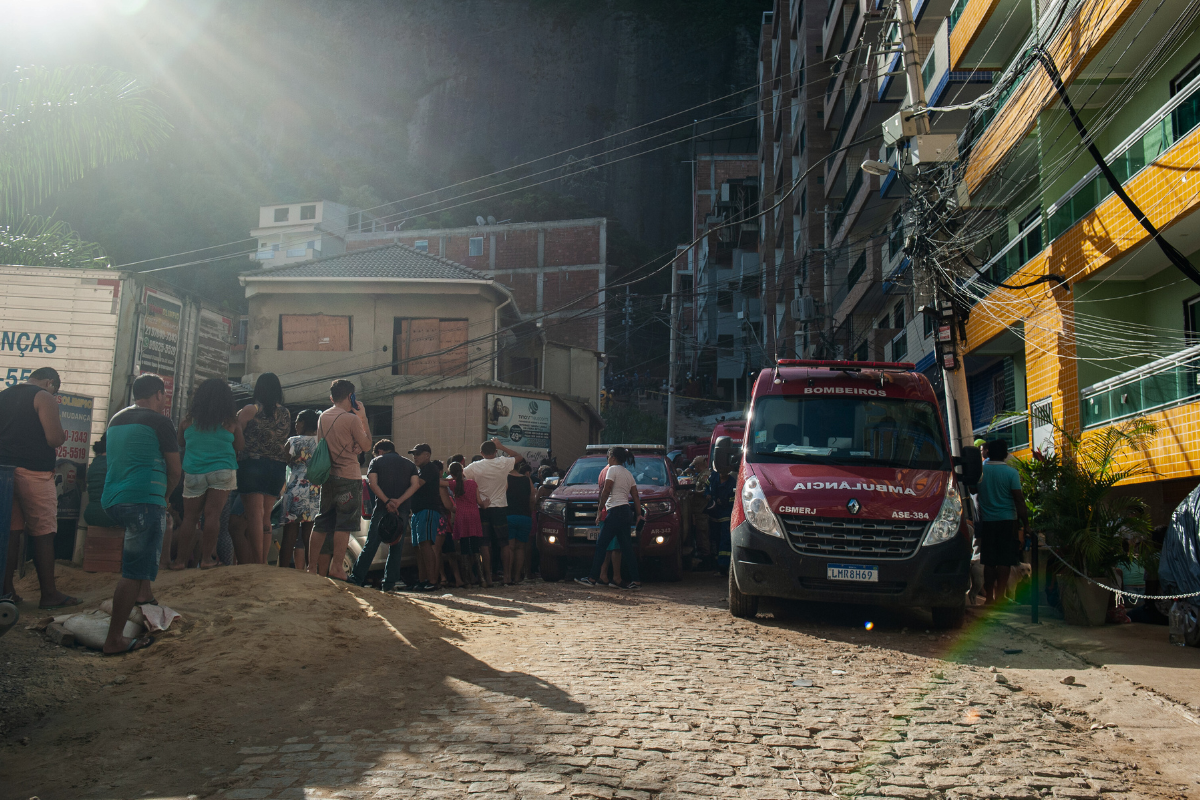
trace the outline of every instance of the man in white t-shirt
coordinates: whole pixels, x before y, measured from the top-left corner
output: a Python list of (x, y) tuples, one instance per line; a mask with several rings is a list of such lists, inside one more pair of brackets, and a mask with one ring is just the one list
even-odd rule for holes
[(500, 548), (504, 573), (503, 581), (510, 586), (515, 582), (514, 568), (507, 521), (507, 498), (508, 476), (516, 464), (525, 459), (520, 453), (504, 446), (497, 438), (481, 444), (480, 450), (481, 460), (473, 462), (464, 468), (464, 477), (477, 483), (479, 497), (487, 497), (489, 506), (480, 510), (484, 543), (479, 548), (490, 581), (492, 542)]

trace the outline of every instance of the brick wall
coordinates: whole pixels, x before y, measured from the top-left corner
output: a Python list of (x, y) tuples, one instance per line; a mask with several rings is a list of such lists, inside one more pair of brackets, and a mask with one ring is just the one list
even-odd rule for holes
[[(595, 308), (598, 312), (586, 315), (586, 323), (577, 319), (561, 326), (554, 338), (567, 344), (603, 351), (603, 323), (598, 292), (606, 265), (604, 219), (588, 219), (562, 222), (526, 223), (465, 228), (350, 234), (347, 241), (347, 250), (356, 250), (393, 242), (414, 246), (418, 240), (428, 241), (428, 251), (492, 276), (512, 291), (519, 310), (526, 316), (553, 313), (566, 305), (574, 312), (582, 308)], [(483, 237), (482, 255), (469, 256), (469, 242), (472, 237)]]

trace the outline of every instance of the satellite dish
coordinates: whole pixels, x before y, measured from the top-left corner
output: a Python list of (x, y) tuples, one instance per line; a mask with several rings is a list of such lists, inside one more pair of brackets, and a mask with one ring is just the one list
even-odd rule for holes
[(493, 225), (497, 224), (494, 216), (489, 215), (487, 218), (487, 222), (489, 225)]
[(483, 226), (487, 224), (487, 222), (483, 216), (476, 216), (476, 222), (478, 226)]

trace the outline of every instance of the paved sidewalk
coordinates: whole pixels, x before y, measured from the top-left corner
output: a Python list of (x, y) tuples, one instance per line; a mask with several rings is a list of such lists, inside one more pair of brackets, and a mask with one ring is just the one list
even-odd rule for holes
[(1040, 622), (1036, 625), (1030, 622), (1030, 607), (1017, 606), (997, 613), (997, 619), (1031, 636), (1075, 655), (1092, 664), (1108, 668), (1136, 684), (1145, 686), (1196, 712), (1200, 712), (1200, 648), (1173, 646), (1168, 642), (1168, 627), (1141, 623), (1113, 624), (1095, 628), (1067, 625), (1056, 611), (1044, 607), (1040, 609)]

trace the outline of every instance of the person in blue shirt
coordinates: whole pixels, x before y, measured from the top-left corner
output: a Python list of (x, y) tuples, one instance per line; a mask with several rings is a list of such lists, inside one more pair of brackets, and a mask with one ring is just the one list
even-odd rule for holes
[(711, 501), (705, 510), (709, 518), (710, 536), (717, 540), (718, 566), (723, 575), (728, 570), (731, 558), (731, 538), (730, 523), (736, 487), (736, 474), (732, 471), (721, 472), (714, 470), (710, 476), (706, 493)]
[(984, 464), (978, 487), (980, 518), (974, 529), (984, 571), (984, 592), (987, 605), (995, 602), (998, 584), (1001, 597), (1007, 588), (1011, 568), (1020, 563), (1021, 551), (1029, 529), (1027, 511), (1017, 470), (1005, 463), (1008, 453), (1007, 442), (997, 439), (987, 444), (988, 459)]

